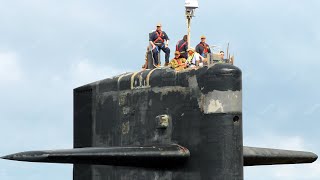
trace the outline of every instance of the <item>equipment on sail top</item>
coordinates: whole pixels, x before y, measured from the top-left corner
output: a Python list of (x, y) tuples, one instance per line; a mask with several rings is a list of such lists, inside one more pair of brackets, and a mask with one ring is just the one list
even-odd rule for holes
[(194, 17), (195, 8), (196, 10), (199, 6), (198, 4), (198, 0), (185, 0), (186, 15), (187, 23), (187, 30), (188, 34), (187, 32), (188, 38), (188, 47), (190, 47), (190, 43), (191, 29), (191, 21), (192, 17)]

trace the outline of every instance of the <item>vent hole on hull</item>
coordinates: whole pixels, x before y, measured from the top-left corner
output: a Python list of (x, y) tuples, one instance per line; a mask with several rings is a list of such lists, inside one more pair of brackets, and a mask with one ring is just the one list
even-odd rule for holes
[(234, 116), (233, 120), (235, 123), (239, 122), (240, 119), (239, 116)]

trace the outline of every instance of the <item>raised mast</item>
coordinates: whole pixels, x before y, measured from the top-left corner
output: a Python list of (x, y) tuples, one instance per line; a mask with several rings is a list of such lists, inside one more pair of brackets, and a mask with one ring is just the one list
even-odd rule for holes
[(185, 12), (187, 23), (187, 29), (188, 43), (188, 47), (190, 47), (191, 39), (191, 21), (192, 17), (194, 17), (195, 8), (196, 10), (199, 7), (198, 2), (198, 0), (185, 0), (185, 4), (186, 12)]

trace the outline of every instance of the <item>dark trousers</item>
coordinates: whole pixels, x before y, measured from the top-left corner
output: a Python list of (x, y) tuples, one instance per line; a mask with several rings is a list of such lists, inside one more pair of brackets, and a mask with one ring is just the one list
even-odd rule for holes
[(180, 58), (183, 58), (187, 59), (188, 58), (188, 54), (186, 53), (181, 53), (180, 56)]
[(165, 45), (161, 45), (161, 46), (156, 45), (156, 49), (155, 47), (152, 51), (154, 60), (154, 62), (156, 65), (159, 64), (159, 60), (158, 57), (159, 57), (158, 55), (161, 49), (165, 54), (165, 62), (168, 63), (169, 63), (170, 53), (170, 49), (167, 47), (166, 49)]

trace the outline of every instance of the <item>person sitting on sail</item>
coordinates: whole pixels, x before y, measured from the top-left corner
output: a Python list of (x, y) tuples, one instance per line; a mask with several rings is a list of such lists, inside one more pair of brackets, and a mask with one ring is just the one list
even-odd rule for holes
[(221, 57), (221, 62), (224, 63), (230, 63), (230, 59), (226, 58), (225, 58), (224, 54), (225, 56), (224, 51), (221, 50), (219, 53), (220, 59)]
[(181, 52), (177, 51), (175, 53), (175, 58), (174, 58), (170, 61), (170, 65), (168, 66), (172, 66), (170, 67), (178, 71), (181, 70), (185, 69), (186, 67), (186, 59), (182, 57), (181, 59), (180, 53)]
[(224, 60), (224, 51), (221, 50), (219, 53), (221, 60)]
[(200, 54), (196, 52), (194, 48), (190, 48), (186, 51), (188, 51), (188, 58), (186, 62), (187, 62), (188, 66), (189, 67), (194, 68), (198, 66), (203, 66), (202, 60), (203, 61), (206, 59), (200, 55)]
[(161, 50), (165, 52), (165, 66), (167, 66), (169, 64), (170, 50), (168, 46), (169, 42), (169, 38), (167, 34), (163, 31), (162, 30), (162, 26), (159, 22), (156, 27), (156, 31), (152, 32), (149, 37), (149, 41), (152, 46), (152, 51), (155, 65), (158, 67), (160, 66), (160, 62), (158, 56)]
[(210, 47), (206, 42), (206, 38), (203, 34), (201, 37), (201, 41), (196, 47), (196, 52), (200, 54), (201, 56), (206, 57), (207, 57), (207, 54), (210, 53), (211, 53), (211, 51)]
[(180, 53), (180, 57), (182, 57), (186, 59), (187, 59), (188, 55), (187, 51), (188, 47), (188, 36), (186, 35), (184, 35), (183, 39), (177, 42), (176, 47), (176, 51), (179, 51)]

